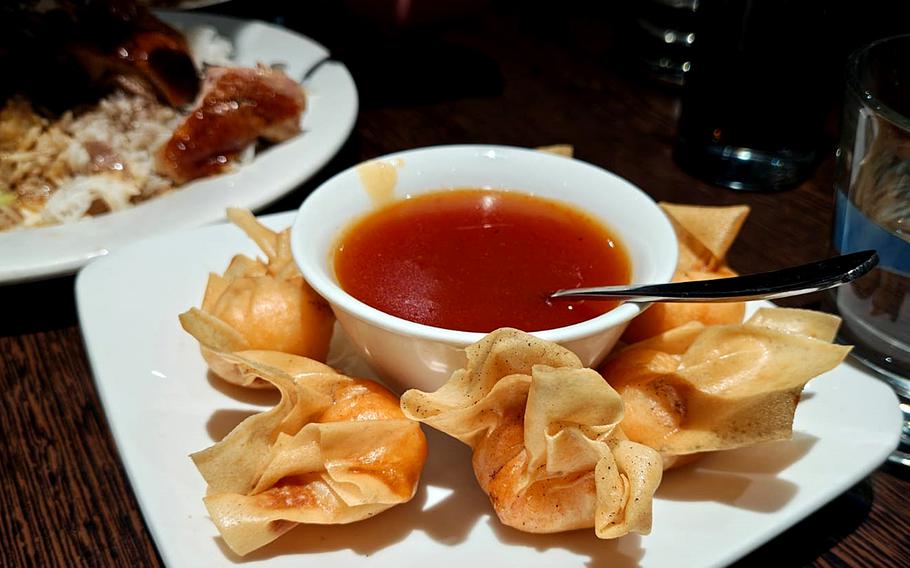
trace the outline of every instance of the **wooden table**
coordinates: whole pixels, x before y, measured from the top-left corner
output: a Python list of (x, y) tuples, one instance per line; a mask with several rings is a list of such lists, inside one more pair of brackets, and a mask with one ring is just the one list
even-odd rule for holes
[[(728, 260), (742, 272), (766, 270), (827, 255), (832, 208), (833, 159), (825, 159), (812, 178), (792, 191), (774, 194), (744, 194), (708, 186), (683, 174), (671, 159), (677, 98), (674, 91), (638, 76), (617, 41), (609, 9), (584, 7), (567, 16), (555, 16), (547, 10), (499, 5), (484, 14), (417, 33), (378, 37), (326, 5), (303, 17), (288, 17), (286, 21), (327, 44), (352, 69), (362, 95), (362, 109), (353, 134), (341, 152), (319, 175), (267, 211), (294, 209), (304, 196), (328, 176), (363, 159), (406, 148), (436, 144), (482, 142), (533, 146), (565, 142), (575, 145), (577, 157), (617, 172), (659, 200), (708, 204), (749, 204), (753, 210)], [(74, 308), (72, 277), (0, 288), (0, 555), (2, 566), (115, 566), (160, 565), (160, 561), (118, 457), (91, 376)], [(809, 518), (745, 559), (742, 565), (910, 566), (910, 477), (885, 466)], [(270, 4), (246, 3), (231, 9), (269, 15)], [(797, 304), (812, 306), (819, 298), (802, 298)]]

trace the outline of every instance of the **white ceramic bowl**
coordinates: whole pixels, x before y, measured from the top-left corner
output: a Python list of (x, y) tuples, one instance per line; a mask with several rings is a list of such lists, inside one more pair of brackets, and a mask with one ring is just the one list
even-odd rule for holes
[[(522, 148), (466, 145), (423, 148), (385, 156), (377, 159), (398, 168), (393, 198), (397, 199), (450, 188), (476, 187), (525, 192), (573, 204), (605, 223), (625, 246), (631, 259), (633, 283), (669, 282), (677, 262), (677, 241), (672, 227), (660, 208), (637, 187), (607, 171), (580, 161)], [(377, 310), (352, 297), (339, 286), (334, 275), (332, 254), (339, 235), (351, 222), (376, 208), (376, 188), (367, 191), (355, 166), (327, 180), (304, 201), (293, 226), (291, 240), (293, 255), (308, 283), (331, 304), (340, 324), (368, 362), (393, 388), (435, 390), (447, 380), (453, 371), (465, 365), (464, 348), (482, 338), (484, 334), (449, 330), (410, 322)], [(643, 308), (636, 304), (623, 304), (601, 316), (574, 325), (533, 333), (541, 338), (561, 344), (576, 353), (587, 366), (596, 366), (615, 344), (627, 325)]]

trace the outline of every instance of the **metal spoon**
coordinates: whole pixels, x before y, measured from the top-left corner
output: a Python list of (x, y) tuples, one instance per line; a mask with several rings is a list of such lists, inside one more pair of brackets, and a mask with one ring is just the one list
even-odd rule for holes
[(623, 299), (630, 302), (731, 302), (764, 299), (775, 299), (826, 290), (849, 282), (863, 275), (878, 264), (878, 256), (874, 249), (843, 255), (820, 261), (774, 271), (720, 279), (643, 285), (595, 287), (558, 290), (549, 296), (554, 299)]

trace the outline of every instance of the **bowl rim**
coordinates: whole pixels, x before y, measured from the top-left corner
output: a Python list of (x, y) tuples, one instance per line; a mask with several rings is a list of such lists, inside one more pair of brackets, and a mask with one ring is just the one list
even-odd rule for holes
[[(357, 174), (356, 169), (360, 164), (355, 164), (329, 178), (312, 191), (301, 204), (291, 229), (291, 252), (304, 278), (332, 307), (387, 331), (404, 336), (445, 343), (462, 347), (475, 343), (489, 333), (453, 330), (417, 323), (386, 313), (355, 298), (344, 290), (322, 266), (322, 259), (305, 253), (300, 235), (307, 233), (303, 223), (305, 212), (322, 193), (331, 192), (339, 180)], [(677, 237), (667, 216), (652, 198), (636, 185), (608, 170), (581, 160), (554, 155), (528, 148), (493, 144), (457, 144), (428, 146), (395, 152), (373, 158), (366, 162), (403, 159), (406, 164), (417, 154), (456, 152), (486, 153), (490, 151), (526, 155), (538, 160), (550, 160), (565, 167), (567, 162), (571, 163), (570, 167), (586, 169), (608, 177), (626, 191), (634, 191), (658, 213), (659, 229), (672, 238), (665, 244), (670, 251), (664, 251), (666, 265), (655, 268), (656, 277), (647, 282), (669, 282), (676, 268), (678, 253)], [(559, 344), (589, 337), (628, 322), (645, 310), (651, 304), (623, 303), (613, 309), (597, 317), (567, 326), (530, 332), (534, 336)], [(351, 214), (342, 231), (364, 213)], [(542, 197), (559, 201), (559, 197)], [(658, 237), (647, 241), (660, 242)]]

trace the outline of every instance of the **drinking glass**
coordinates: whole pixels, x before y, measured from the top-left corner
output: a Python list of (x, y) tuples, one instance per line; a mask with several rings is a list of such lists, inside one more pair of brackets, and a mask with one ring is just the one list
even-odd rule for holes
[(824, 124), (829, 108), (832, 63), (837, 61), (829, 26), (830, 3), (819, 0), (702, 0), (695, 11), (693, 49), (682, 97), (674, 159), (684, 171), (706, 182), (736, 190), (773, 191), (791, 188), (806, 179), (815, 167), (824, 147)]
[(622, 27), (637, 65), (646, 75), (663, 83), (679, 86), (683, 85), (689, 70), (695, 36), (694, 23), (699, 0), (640, 0), (626, 4), (630, 13), (628, 25)]
[(833, 243), (838, 252), (877, 249), (880, 259), (880, 265), (866, 276), (835, 291), (832, 300), (843, 319), (841, 335), (844, 342), (855, 345), (853, 354), (879, 374), (898, 394), (904, 414), (904, 425), (901, 446), (891, 457), (892, 461), (910, 466), (910, 34), (877, 41), (853, 53), (848, 59), (844, 113), (835, 180), (836, 207)]

